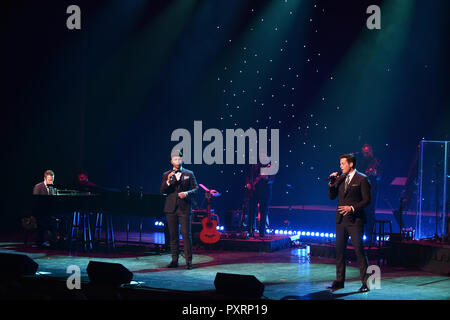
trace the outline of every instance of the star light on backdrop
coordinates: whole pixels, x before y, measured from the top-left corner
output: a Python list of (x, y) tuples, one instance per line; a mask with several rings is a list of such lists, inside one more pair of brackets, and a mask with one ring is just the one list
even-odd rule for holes
[[(308, 160), (303, 162), (301, 154), (305, 152), (313, 152), (323, 148), (332, 149), (333, 143), (322, 144), (311, 139), (313, 132), (327, 132), (328, 124), (318, 119), (314, 113), (304, 112), (302, 97), (304, 83), (312, 80), (307, 77), (312, 73), (320, 74), (322, 54), (320, 47), (310, 48), (311, 37), (320, 37), (319, 29), (314, 23), (313, 14), (326, 15), (325, 9), (309, 2), (280, 0), (271, 2), (270, 6), (261, 13), (251, 8), (252, 21), (239, 39), (229, 39), (227, 45), (229, 50), (234, 52), (228, 62), (217, 76), (217, 82), (221, 84), (222, 104), (222, 112), (218, 117), (222, 127), (229, 128), (244, 127), (267, 128), (280, 128), (281, 140), (285, 151), (284, 156), (280, 158), (281, 168), (295, 172), (302, 167), (311, 173), (316, 173), (315, 181), (319, 182), (322, 178), (317, 174), (316, 165)], [(233, 167), (232, 174), (243, 176), (246, 172)], [(223, 27), (216, 25), (216, 33), (224, 32)], [(329, 81), (334, 80), (333, 75), (325, 74)], [(230, 174), (229, 170), (220, 170), (224, 174)], [(324, 104), (327, 98), (323, 96), (320, 100)]]
[[(398, 3), (390, 1), (384, 1), (381, 6), (383, 26), (381, 30), (370, 30), (366, 28), (362, 28), (358, 36), (332, 73), (340, 80), (325, 83), (318, 94), (327, 96), (331, 101), (341, 101), (346, 104), (345, 110), (338, 108), (342, 111), (341, 116), (353, 121), (364, 119), (365, 127), (360, 140), (368, 139), (370, 131), (378, 131), (376, 135), (372, 135), (372, 140), (382, 141), (385, 147), (389, 147), (388, 139), (392, 133), (388, 130), (379, 130), (379, 124), (386, 125), (397, 119), (391, 115), (397, 112), (395, 107), (401, 103), (396, 93), (401, 85), (401, 79), (404, 72), (400, 59), (405, 53), (405, 47), (411, 30), (411, 26), (415, 5), (413, 1)], [(331, 112), (332, 106), (325, 104), (317, 103), (312, 105), (319, 117), (326, 119)], [(332, 131), (334, 136), (344, 138), (339, 131)], [(347, 99), (350, 92), (352, 99)]]
[[(363, 144), (368, 142), (374, 144), (376, 152), (383, 154), (395, 152), (399, 142), (392, 139), (398, 132), (397, 121), (406, 106), (403, 102), (411, 81), (404, 69), (410, 69), (411, 60), (404, 57), (408, 55), (408, 50), (416, 44), (411, 42), (412, 26), (416, 5), (413, 1), (397, 5), (392, 2), (377, 1), (383, 13), (382, 30), (368, 30), (365, 22), (369, 16), (366, 12), (367, 6), (363, 3), (356, 4), (359, 15), (337, 17), (338, 13), (346, 12), (336, 2), (274, 0), (261, 7), (247, 9), (250, 22), (237, 34), (224, 40), (225, 57), (221, 61), (211, 86), (217, 93), (216, 114), (220, 128), (280, 128), (280, 169), (274, 187), (279, 195), (294, 193), (297, 197), (278, 197), (279, 203), (310, 201), (319, 201), (320, 195), (324, 192), (322, 178), (338, 168), (338, 158), (341, 153), (359, 152)], [(219, 168), (222, 175), (243, 179), (246, 173), (239, 166)], [(214, 25), (210, 31), (218, 37), (225, 37), (230, 26)], [(301, 200), (298, 194), (309, 190), (318, 197), (314, 200), (310, 197)], [(345, 124), (351, 124), (352, 130), (345, 130)], [(415, 85), (420, 86), (421, 76)], [(309, 187), (302, 187), (300, 181)], [(360, 29), (353, 28), (356, 23)]]

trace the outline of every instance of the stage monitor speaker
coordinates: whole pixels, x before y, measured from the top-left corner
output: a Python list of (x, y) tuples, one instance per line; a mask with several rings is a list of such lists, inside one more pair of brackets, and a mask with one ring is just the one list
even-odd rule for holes
[(232, 297), (254, 299), (259, 299), (262, 297), (264, 290), (264, 284), (259, 281), (255, 276), (251, 275), (232, 274), (224, 273), (217, 273), (214, 282), (215, 287), (217, 293)]
[(122, 264), (114, 263), (110, 263), (94, 261), (90, 261), (87, 267), (87, 272), (91, 283), (111, 284), (112, 285), (119, 286), (122, 284), (129, 284), (133, 277), (133, 273), (126, 268)]
[(23, 254), (7, 253), (0, 253), (0, 278), (7, 279), (11, 277), (17, 278), (26, 275), (34, 275), (38, 268), (38, 264), (29, 257)]

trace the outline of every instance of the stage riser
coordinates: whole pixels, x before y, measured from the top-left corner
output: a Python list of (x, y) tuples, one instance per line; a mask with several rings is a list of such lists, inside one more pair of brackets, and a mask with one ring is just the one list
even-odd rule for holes
[[(419, 269), (425, 271), (442, 275), (450, 276), (450, 248), (426, 245), (417, 243), (405, 242), (391, 242), (389, 247), (384, 248), (385, 259), (388, 264), (394, 267), (402, 267), (415, 269)], [(335, 258), (336, 254), (335, 245), (310, 244), (310, 254), (314, 257)], [(374, 260), (378, 259), (378, 252), (376, 248), (371, 248), (371, 250), (365, 250), (369, 260)], [(347, 260), (355, 261), (356, 257), (353, 249), (347, 248), (346, 252)]]
[(287, 248), (291, 245), (291, 239), (292, 237), (267, 236), (265, 240), (255, 239), (248, 239), (232, 238), (228, 237), (223, 234), (221, 239), (217, 243), (213, 244), (202, 244), (200, 240), (193, 241), (194, 245), (200, 245), (206, 249), (219, 250), (243, 251), (264, 252), (272, 252)]
[[(316, 257), (329, 258), (335, 259), (336, 255), (335, 244), (310, 244), (310, 253), (312, 257)], [(369, 260), (378, 260), (378, 249), (372, 248), (369, 250), (366, 249), (366, 254)], [(351, 248), (346, 248), (346, 259), (349, 261), (357, 261), (355, 251)]]
[(413, 243), (393, 243), (389, 259), (391, 266), (399, 266), (411, 268), (417, 268), (424, 271), (450, 276), (450, 248), (425, 245)]

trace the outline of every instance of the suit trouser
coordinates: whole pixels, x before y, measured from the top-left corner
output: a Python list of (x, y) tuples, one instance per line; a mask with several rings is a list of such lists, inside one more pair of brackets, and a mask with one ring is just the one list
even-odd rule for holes
[(265, 235), (267, 217), (268, 215), (268, 207), (270, 200), (269, 196), (254, 196), (249, 200), (248, 221), (248, 231), (252, 236), (256, 228), (255, 223), (255, 219), (257, 215), (258, 211), (258, 202), (260, 205), (259, 209), (260, 215), (260, 222), (258, 228), (260, 237), (261, 236)]
[(345, 281), (346, 260), (346, 255), (345, 253), (349, 235), (351, 238), (352, 242), (360, 269), (360, 277), (362, 282), (365, 283), (367, 276), (368, 261), (364, 251), (363, 242), (363, 234), (364, 224), (360, 222), (353, 223), (343, 220), (342, 222), (336, 225), (336, 281), (343, 282)]
[(192, 262), (192, 248), (191, 225), (191, 215), (181, 211), (177, 205), (175, 212), (171, 213), (166, 213), (166, 217), (168, 225), (170, 237), (170, 245), (172, 257), (172, 261), (178, 261), (179, 251), (179, 225), (184, 245), (184, 252), (186, 261)]
[(253, 194), (252, 196), (249, 200), (248, 213), (248, 224), (247, 229), (249, 234), (252, 236), (254, 232), (255, 228), (255, 215), (257, 211), (257, 201), (255, 196)]
[(260, 203), (260, 216), (259, 231), (259, 235), (261, 236), (265, 236), (267, 218), (268, 214), (268, 203), (267, 201), (263, 201), (261, 202)]

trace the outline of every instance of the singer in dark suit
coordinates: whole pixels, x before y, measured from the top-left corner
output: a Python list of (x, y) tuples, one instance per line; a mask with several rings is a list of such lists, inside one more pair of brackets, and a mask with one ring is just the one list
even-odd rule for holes
[(192, 269), (192, 249), (191, 226), (191, 196), (199, 189), (193, 172), (182, 167), (182, 153), (178, 150), (171, 152), (171, 158), (172, 170), (165, 172), (162, 177), (160, 192), (167, 195), (164, 208), (170, 235), (170, 245), (172, 256), (172, 260), (168, 267), (173, 268), (178, 267), (178, 254), (179, 238), (178, 228), (180, 225), (180, 230), (183, 238), (184, 246), (184, 251), (187, 267), (188, 269)]
[(366, 175), (360, 173), (355, 169), (356, 165), (356, 158), (352, 155), (348, 154), (340, 155), (340, 167), (342, 171), (342, 175), (336, 172), (331, 174), (328, 193), (331, 200), (338, 198), (338, 206), (336, 214), (336, 279), (330, 287), (333, 291), (344, 287), (345, 275), (345, 254), (348, 238), (350, 236), (356, 255), (360, 270), (360, 276), (362, 285), (359, 291), (364, 292), (368, 291), (367, 282), (368, 275), (367, 274), (368, 262), (364, 251), (363, 242), (363, 236), (364, 224), (366, 220), (364, 209), (371, 201), (371, 187)]

